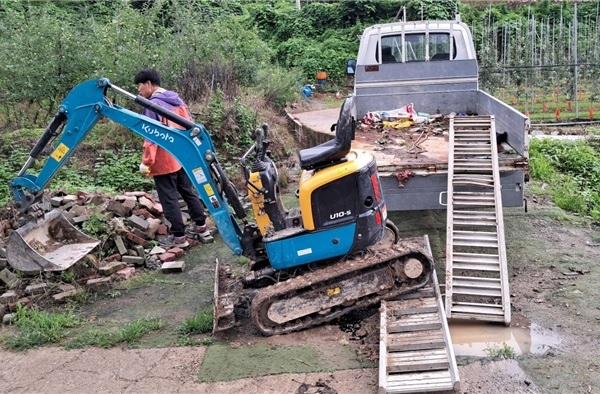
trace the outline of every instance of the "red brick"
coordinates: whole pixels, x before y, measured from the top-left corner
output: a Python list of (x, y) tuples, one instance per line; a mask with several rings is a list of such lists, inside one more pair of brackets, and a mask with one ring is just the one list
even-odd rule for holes
[(135, 274), (135, 268), (133, 267), (128, 267), (121, 270), (117, 271), (115, 275), (116, 275), (118, 279), (122, 280), (126, 280), (132, 278)]
[(159, 256), (160, 261), (164, 263), (165, 262), (175, 261), (177, 258), (176, 254), (168, 252), (160, 255)]
[(138, 236), (132, 233), (127, 233), (126, 238), (130, 241), (137, 244), (142, 246), (146, 248), (149, 247), (149, 242)]
[(162, 235), (168, 235), (168, 233), (169, 231), (167, 226), (163, 224), (162, 224), (158, 227), (157, 234)]
[(163, 213), (163, 209), (161, 204), (156, 202), (150, 210), (153, 214), (157, 215), (161, 215)]
[(76, 283), (83, 284), (87, 283), (89, 280), (94, 279), (100, 278), (101, 276), (97, 274), (93, 274), (88, 276), (76, 279)]
[(115, 254), (108, 256), (104, 259), (106, 262), (119, 261), (120, 261), (122, 257), (120, 253), (115, 253)]
[(154, 220), (155, 216), (146, 209), (137, 209), (132, 211), (132, 214), (138, 216), (144, 216), (146, 219), (153, 218)]
[(173, 253), (178, 257), (180, 257), (185, 254), (185, 252), (182, 248), (176, 247), (169, 249), (168, 251), (169, 253)]
[(19, 299), (15, 302), (11, 303), (10, 302), (7, 306), (10, 312), (15, 312), (17, 309), (17, 305), (20, 304), (22, 305), (20, 306), (26, 307), (30, 305), (31, 303), (30, 299), (27, 297), (23, 297)]
[(188, 238), (188, 240), (187, 240), (190, 246), (194, 247), (201, 246), (204, 244), (198, 240), (194, 238)]

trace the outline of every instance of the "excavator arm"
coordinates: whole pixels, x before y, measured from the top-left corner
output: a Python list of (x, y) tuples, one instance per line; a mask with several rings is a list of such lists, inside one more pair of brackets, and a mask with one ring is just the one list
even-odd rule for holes
[[(15, 199), (17, 209), (21, 212), (25, 212), (40, 199), (45, 188), (89, 133), (100, 118), (105, 117), (122, 125), (169, 152), (179, 161), (203, 201), (215, 223), (224, 242), (237, 255), (243, 254), (241, 241), (242, 232), (237, 222), (236, 217), (246, 223), (246, 214), (234, 188), (227, 178), (216, 157), (214, 146), (207, 130), (203, 125), (192, 122), (157, 105), (141, 96), (136, 96), (110, 83), (107, 78), (82, 82), (72, 90), (58, 108), (57, 113), (32, 150), (25, 164), (14, 179), (10, 183), (10, 189)], [(140, 105), (182, 126), (185, 130), (175, 128), (112, 103), (106, 95), (109, 88)], [(38, 175), (27, 172), (35, 161), (56, 138), (59, 138)]]

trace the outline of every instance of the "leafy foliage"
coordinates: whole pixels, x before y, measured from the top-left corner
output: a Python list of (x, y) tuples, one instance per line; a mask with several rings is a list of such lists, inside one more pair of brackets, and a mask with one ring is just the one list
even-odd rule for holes
[(530, 146), (530, 164), (532, 177), (549, 184), (552, 197), (556, 204), (562, 208), (582, 215), (589, 215), (596, 221), (600, 221), (600, 153), (584, 141), (577, 141), (565, 142), (547, 139), (542, 140), (532, 139)]

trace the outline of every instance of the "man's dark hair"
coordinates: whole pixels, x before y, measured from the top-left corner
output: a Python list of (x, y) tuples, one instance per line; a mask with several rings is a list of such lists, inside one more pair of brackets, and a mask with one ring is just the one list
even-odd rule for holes
[(137, 73), (134, 78), (134, 84), (144, 83), (150, 81), (153, 85), (157, 86), (161, 86), (161, 80), (159, 72), (157, 70), (149, 68), (144, 68)]

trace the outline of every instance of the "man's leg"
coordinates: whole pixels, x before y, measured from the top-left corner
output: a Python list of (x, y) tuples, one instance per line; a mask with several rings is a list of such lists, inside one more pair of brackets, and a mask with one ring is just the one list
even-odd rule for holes
[(175, 237), (180, 237), (185, 235), (185, 224), (184, 226), (181, 210), (179, 204), (179, 200), (177, 184), (177, 173), (173, 173), (154, 177), (155, 185), (160, 202), (162, 206), (164, 215), (171, 224), (171, 231)]
[(187, 205), (191, 219), (198, 225), (204, 225), (207, 217), (202, 203), (197, 194), (193, 189), (193, 186), (187, 175), (183, 169), (180, 169), (177, 173), (177, 190)]

